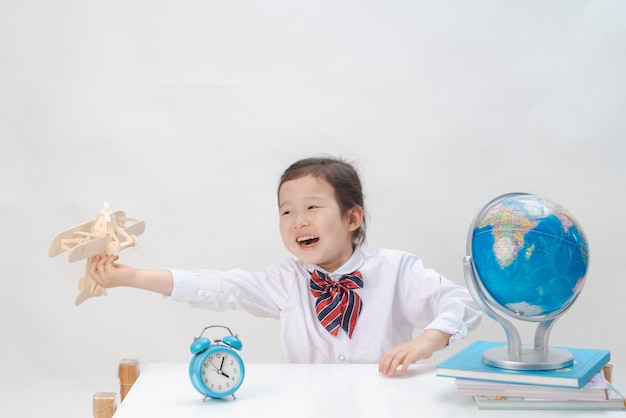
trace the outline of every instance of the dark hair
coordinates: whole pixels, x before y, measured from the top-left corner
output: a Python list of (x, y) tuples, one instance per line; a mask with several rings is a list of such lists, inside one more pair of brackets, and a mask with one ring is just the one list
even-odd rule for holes
[[(349, 210), (356, 206), (361, 207), (365, 213), (364, 200), (360, 178), (356, 170), (353, 165), (341, 159), (326, 157), (312, 157), (297, 161), (288, 167), (281, 176), (278, 188), (278, 192), (285, 182), (307, 176), (325, 180), (334, 188), (335, 196), (341, 210), (342, 214), (346, 214)], [(364, 212), (363, 222), (360, 227), (354, 231), (353, 240), (353, 246), (357, 247), (364, 243), (366, 234), (366, 217)]]

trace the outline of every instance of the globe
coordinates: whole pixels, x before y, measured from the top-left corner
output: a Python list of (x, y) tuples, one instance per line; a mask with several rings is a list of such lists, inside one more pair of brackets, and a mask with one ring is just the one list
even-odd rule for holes
[[(483, 362), (488, 365), (513, 370), (549, 370), (570, 367), (575, 359), (569, 350), (549, 347), (549, 336), (554, 323), (574, 302), (583, 288), (588, 267), (588, 243), (582, 228), (570, 212), (557, 203), (534, 195), (521, 193), (510, 193), (493, 199), (479, 211), (471, 225), (468, 238), (467, 253), (464, 259), (464, 273), (471, 295), (487, 315), (502, 325), (507, 337), (507, 345), (492, 348), (483, 352)], [(538, 322), (532, 346), (522, 344), (520, 335), (514, 324), (505, 317)]]
[(493, 200), (479, 212), (470, 228), (468, 246), (481, 292), (489, 303), (502, 312), (515, 318), (530, 321), (541, 321), (559, 316), (570, 307), (583, 288), (588, 267), (588, 242), (582, 228), (569, 211), (559, 204), (531, 194), (516, 193), (501, 196)]

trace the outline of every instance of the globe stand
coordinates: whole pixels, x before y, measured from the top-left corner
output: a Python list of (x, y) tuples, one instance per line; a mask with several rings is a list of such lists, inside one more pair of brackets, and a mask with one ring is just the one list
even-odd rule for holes
[(505, 318), (494, 311), (489, 305), (485, 296), (486, 292), (482, 285), (477, 279), (477, 274), (471, 256), (465, 256), (464, 261), (464, 275), (470, 294), (488, 316), (500, 324), (504, 329), (507, 339), (507, 346), (486, 350), (483, 354), (483, 359), (486, 364), (500, 368), (516, 370), (552, 370), (571, 366), (574, 362), (574, 357), (569, 351), (549, 348), (549, 334), (554, 323), (560, 314), (549, 319), (539, 320), (535, 334), (533, 347), (522, 346), (519, 333), (513, 324)]

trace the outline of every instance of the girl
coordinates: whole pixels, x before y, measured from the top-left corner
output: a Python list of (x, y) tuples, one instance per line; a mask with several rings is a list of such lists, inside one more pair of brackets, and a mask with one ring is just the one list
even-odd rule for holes
[[(103, 287), (129, 286), (161, 293), (168, 299), (214, 310), (239, 309), (257, 316), (281, 319), (282, 353), (285, 362), (328, 362), (378, 363), (380, 373), (394, 377), (398, 368), (405, 373), (410, 363), (427, 358), (453, 341), (465, 337), (468, 331), (478, 325), (482, 314), (465, 288), (457, 285), (424, 266), (418, 256), (395, 250), (379, 250), (367, 253), (359, 249), (365, 238), (366, 226), (361, 182), (355, 168), (344, 160), (328, 158), (310, 158), (293, 163), (282, 175), (278, 189), (278, 204), (280, 216), (280, 233), (285, 246), (298, 259), (289, 259), (260, 272), (249, 272), (238, 269), (224, 272), (211, 270), (140, 270), (117, 263), (118, 256), (95, 256), (92, 260), (90, 274)], [(412, 340), (414, 328), (424, 330), (419, 336)]]

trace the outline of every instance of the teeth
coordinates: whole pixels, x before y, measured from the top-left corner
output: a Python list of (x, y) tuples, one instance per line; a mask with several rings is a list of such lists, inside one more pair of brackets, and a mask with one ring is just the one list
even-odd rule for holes
[(312, 240), (317, 238), (316, 236), (308, 235), (310, 236), (305, 236), (297, 238), (297, 241), (301, 243), (302, 242)]

